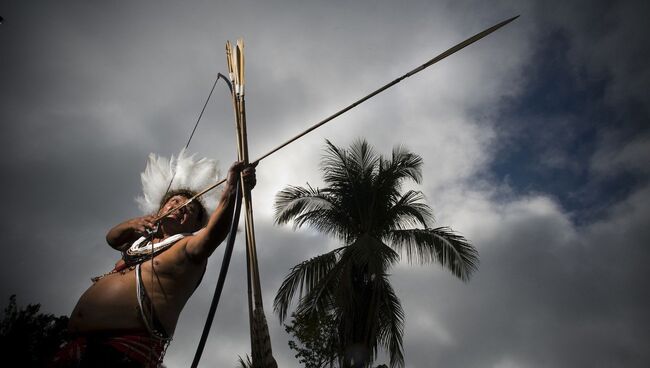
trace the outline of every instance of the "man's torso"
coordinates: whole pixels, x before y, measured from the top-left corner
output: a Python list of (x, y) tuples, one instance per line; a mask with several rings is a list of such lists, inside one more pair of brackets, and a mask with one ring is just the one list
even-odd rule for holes
[[(99, 331), (140, 330), (146, 329), (138, 303), (135, 269), (128, 268), (123, 271), (107, 275), (96, 282), (81, 296), (71, 316), (69, 326), (71, 333), (87, 333)], [(171, 336), (174, 331), (180, 312), (200, 281), (208, 261), (195, 262), (186, 257), (185, 246), (190, 236), (180, 240), (164, 252), (141, 264), (141, 274), (144, 287), (154, 306), (154, 314), (160, 321), (166, 332)], [(152, 319), (151, 311), (146, 310), (145, 315)]]

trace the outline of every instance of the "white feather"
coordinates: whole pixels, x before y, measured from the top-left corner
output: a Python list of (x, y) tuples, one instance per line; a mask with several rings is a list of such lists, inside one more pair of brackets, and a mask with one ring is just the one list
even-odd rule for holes
[[(219, 181), (220, 173), (218, 166), (218, 161), (206, 158), (195, 161), (194, 154), (188, 155), (183, 148), (177, 157), (172, 156), (168, 159), (153, 153), (149, 154), (145, 169), (141, 176), (143, 195), (136, 198), (139, 208), (145, 213), (155, 213), (159, 208), (160, 202), (166, 193), (170, 182), (174, 178), (169, 190), (188, 189), (197, 192)], [(205, 194), (199, 199), (209, 212), (215, 211), (221, 192), (218, 187)]]

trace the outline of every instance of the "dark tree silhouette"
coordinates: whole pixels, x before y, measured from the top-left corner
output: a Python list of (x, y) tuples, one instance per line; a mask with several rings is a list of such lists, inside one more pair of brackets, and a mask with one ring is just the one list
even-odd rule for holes
[(343, 246), (294, 266), (281, 285), (274, 302), (274, 308), (282, 321), (286, 318), (292, 300), (298, 291), (297, 314), (306, 316), (327, 313), (336, 321), (339, 346), (338, 357), (341, 367), (367, 367), (375, 358), (380, 347), (389, 353), (391, 367), (404, 367), (404, 356), (402, 343), (404, 314), (400, 301), (390, 284), (388, 270), (404, 256), (410, 262), (414, 261), (423, 264), (436, 262), (466, 282), (478, 265), (478, 252), (466, 239), (446, 227), (431, 228), (433, 221), (431, 208), (423, 202), (424, 197), (421, 192), (412, 190), (402, 191), (402, 184), (408, 180), (420, 183), (422, 158), (400, 147), (394, 148), (390, 159), (377, 155), (365, 140), (358, 140), (347, 149), (338, 148), (327, 140), (325, 153), (321, 166), (326, 188), (288, 186), (277, 194), (275, 205), (275, 222), (282, 225), (292, 220), (295, 229), (306, 225), (340, 240)]
[(57, 349), (64, 341), (67, 329), (68, 316), (62, 316), (56, 317), (51, 314), (39, 313), (40, 304), (30, 304), (23, 308), (17, 307), (16, 296), (12, 295), (9, 299), (9, 304), (4, 310), (4, 315), (0, 324), (0, 345), (2, 360), (6, 362), (15, 362), (15, 366), (26, 367), (43, 367), (50, 360)]
[(295, 356), (302, 365), (306, 368), (332, 368), (337, 359), (337, 352), (339, 348), (337, 333), (337, 324), (336, 320), (327, 315), (299, 315), (293, 314), (290, 323), (285, 325), (285, 331), (293, 336), (296, 341), (292, 340), (288, 342), (290, 349), (297, 351)]

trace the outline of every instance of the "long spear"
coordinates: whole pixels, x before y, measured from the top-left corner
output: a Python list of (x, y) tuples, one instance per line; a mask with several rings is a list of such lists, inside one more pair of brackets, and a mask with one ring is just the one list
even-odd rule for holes
[[(442, 60), (449, 56), (474, 43), (513, 21), (520, 16), (515, 16), (499, 23), (467, 39), (443, 52), (421, 65), (375, 90), (315, 124), (271, 150), (254, 161), (250, 163), (255, 165), (267, 157), (307, 134), (339, 116), (371, 98), (404, 80)], [(227, 179), (223, 179), (201, 191), (184, 203), (158, 216), (154, 221), (156, 222), (177, 210), (187, 205), (209, 191), (224, 183)]]

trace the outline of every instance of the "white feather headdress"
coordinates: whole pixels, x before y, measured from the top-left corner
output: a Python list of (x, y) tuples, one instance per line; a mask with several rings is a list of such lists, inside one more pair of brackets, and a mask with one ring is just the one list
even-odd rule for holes
[[(197, 192), (218, 181), (221, 173), (218, 168), (218, 161), (206, 158), (195, 161), (194, 155), (188, 155), (183, 148), (177, 157), (172, 156), (168, 159), (153, 153), (149, 154), (146, 167), (141, 176), (143, 195), (136, 198), (139, 208), (146, 213), (155, 213), (159, 208), (160, 202), (166, 193), (171, 180), (174, 179), (168, 190), (187, 189)], [(209, 213), (215, 209), (221, 193), (219, 189), (215, 189), (205, 194), (199, 199)]]

